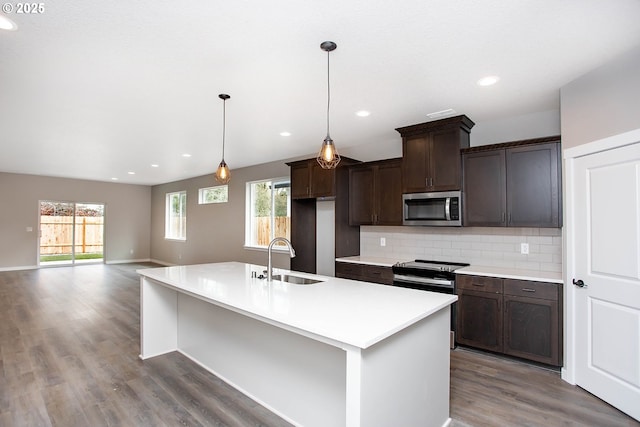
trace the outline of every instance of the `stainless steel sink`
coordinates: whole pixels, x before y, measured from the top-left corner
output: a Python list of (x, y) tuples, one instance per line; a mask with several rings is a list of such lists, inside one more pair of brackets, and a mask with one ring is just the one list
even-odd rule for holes
[(290, 283), (295, 284), (304, 285), (308, 285), (323, 282), (319, 280), (290, 275), (284, 274), (286, 275), (274, 275), (273, 278), (274, 281), (281, 281)]

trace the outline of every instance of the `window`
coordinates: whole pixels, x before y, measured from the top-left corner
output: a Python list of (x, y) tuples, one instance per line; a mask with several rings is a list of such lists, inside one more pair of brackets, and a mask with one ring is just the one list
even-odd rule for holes
[(186, 240), (186, 191), (180, 191), (182, 192), (167, 193), (166, 198), (165, 232), (165, 238), (167, 239)]
[(274, 237), (284, 237), (290, 240), (290, 221), (291, 217), (290, 190), (290, 183), (288, 178), (276, 179), (247, 183), (247, 204), (246, 227), (246, 246), (263, 248), (267, 246)]
[(228, 202), (228, 186), (226, 185), (212, 187), (199, 189), (199, 204), (224, 203)]

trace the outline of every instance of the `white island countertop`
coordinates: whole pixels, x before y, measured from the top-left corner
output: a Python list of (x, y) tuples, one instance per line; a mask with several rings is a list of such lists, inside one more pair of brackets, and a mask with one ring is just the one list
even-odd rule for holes
[(274, 268), (274, 274), (289, 274), (301, 277), (320, 279), (321, 283), (301, 285), (278, 281), (268, 283), (265, 279), (251, 278), (253, 270), (259, 275), (263, 270), (264, 266), (233, 262), (142, 269), (138, 270), (139, 274), (208, 302), (313, 338), (335, 345), (345, 344), (365, 349), (451, 304), (457, 300), (456, 296), (303, 273)]

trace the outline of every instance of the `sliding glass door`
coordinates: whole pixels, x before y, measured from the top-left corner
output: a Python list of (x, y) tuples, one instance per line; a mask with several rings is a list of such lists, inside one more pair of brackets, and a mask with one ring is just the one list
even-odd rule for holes
[(40, 201), (40, 265), (73, 264), (83, 262), (102, 262), (104, 254), (104, 204), (49, 201)]

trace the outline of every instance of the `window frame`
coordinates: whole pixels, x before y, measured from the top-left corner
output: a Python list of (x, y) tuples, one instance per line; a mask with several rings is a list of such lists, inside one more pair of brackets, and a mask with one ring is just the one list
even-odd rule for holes
[[(199, 188), (198, 193), (198, 204), (201, 205), (214, 204), (228, 203), (229, 199), (229, 188), (228, 184), (223, 184), (225, 185), (220, 185), (202, 188)], [(205, 201), (205, 192), (208, 190), (220, 189), (218, 188), (225, 188), (225, 200), (219, 201)]]
[[(187, 217), (187, 190), (182, 190), (180, 191), (170, 192), (166, 193), (165, 202), (165, 240), (186, 241), (187, 237), (187, 231), (186, 227)], [(171, 220), (173, 217), (173, 203), (172, 198), (177, 195), (180, 196), (178, 217), (184, 217), (184, 223), (180, 225), (178, 235), (173, 235), (173, 229)]]
[[(287, 217), (291, 218), (292, 201), (291, 194), (291, 178), (285, 175), (284, 177), (270, 178), (246, 182), (245, 237), (244, 249), (260, 250), (262, 251), (267, 250), (268, 245), (257, 245), (252, 242), (253, 229), (252, 224), (252, 215), (254, 206), (252, 198), (253, 185), (261, 183), (270, 183), (274, 188), (285, 183), (289, 189), (287, 204)], [(271, 229), (271, 233), (269, 241), (273, 239), (274, 227), (276, 217), (272, 214), (275, 212), (275, 199), (273, 191), (271, 194)], [(275, 245), (273, 249), (278, 252), (287, 250), (286, 246), (281, 246)]]

